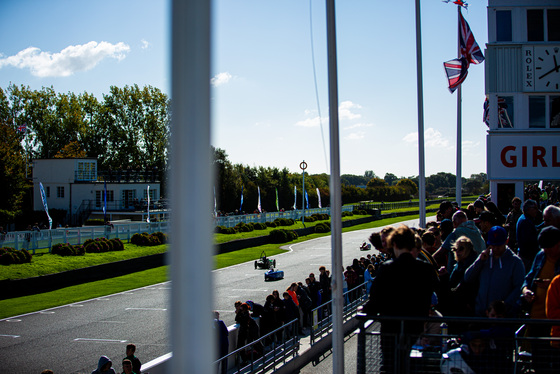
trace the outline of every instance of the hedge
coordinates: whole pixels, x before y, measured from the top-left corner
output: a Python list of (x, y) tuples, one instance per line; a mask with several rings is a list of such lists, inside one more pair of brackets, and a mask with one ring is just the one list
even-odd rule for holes
[(153, 234), (149, 234), (146, 232), (139, 234), (141, 233), (134, 234), (131, 238), (130, 243), (140, 246), (152, 246), (164, 244), (168, 242), (168, 235), (161, 232), (157, 232)]
[(85, 255), (85, 250), (84, 246), (80, 245), (73, 245), (66, 243), (60, 243), (52, 246), (51, 251), (51, 253), (55, 255), (66, 256), (80, 256)]
[(314, 227), (314, 232), (317, 233), (326, 233), (331, 231), (330, 226), (331, 225), (327, 222), (323, 222), (316, 224)]
[(298, 238), (298, 234), (294, 231), (293, 230), (279, 229), (274, 229), (276, 230), (272, 230), (269, 234), (270, 242), (273, 243), (285, 243), (294, 240)]
[(13, 248), (8, 247), (0, 248), (0, 265), (8, 265), (17, 264), (30, 263), (32, 259), (32, 255), (25, 249), (17, 250)]

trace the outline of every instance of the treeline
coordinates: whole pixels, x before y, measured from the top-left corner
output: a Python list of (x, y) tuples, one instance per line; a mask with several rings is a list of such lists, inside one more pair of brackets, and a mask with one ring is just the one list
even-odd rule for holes
[[(0, 88), (0, 183), (3, 193), (0, 202), (0, 226), (20, 215), (25, 204), (27, 215), (31, 213), (30, 183), (31, 171), (29, 165), (33, 159), (44, 158), (90, 157), (98, 159), (98, 170), (152, 169), (157, 171), (163, 197), (166, 193), (165, 173), (168, 167), (170, 127), (170, 101), (166, 94), (151, 86), (141, 88), (135, 85), (122, 88), (111, 86), (108, 93), (100, 100), (91, 94), (58, 93), (50, 86), (35, 91), (28, 87), (11, 84), (5, 89)], [(213, 149), (217, 178), (215, 190), (218, 211), (229, 212), (240, 210), (251, 212), (257, 208), (259, 187), (262, 210), (292, 209), (294, 202), (299, 210), (302, 206), (302, 174), (289, 172), (288, 168), (252, 167), (230, 162), (224, 149)], [(382, 179), (369, 170), (362, 175), (341, 175), (343, 204), (369, 200), (390, 202), (409, 199), (418, 195), (418, 177), (398, 177), (388, 172)], [(319, 196), (323, 207), (329, 205), (329, 174), (305, 175), (305, 189), (308, 195), (310, 208), (317, 208)], [(455, 175), (447, 173), (439, 173), (426, 178), (427, 195), (454, 195)], [(478, 194), (488, 190), (486, 175), (481, 173), (463, 180), (464, 193)], [(241, 193), (245, 202), (241, 207)]]
[[(292, 173), (286, 168), (282, 169), (267, 167), (251, 167), (240, 164), (231, 164), (224, 149), (213, 149), (215, 166), (217, 174), (216, 187), (216, 200), (217, 210), (227, 213), (238, 211), (252, 212), (257, 209), (259, 196), (258, 192), (260, 187), (261, 208), (266, 211), (288, 210), (293, 208), (295, 202), (297, 209), (301, 209), (304, 202), (303, 185), (303, 178), (301, 173)], [(377, 178), (366, 179), (373, 173), (367, 172), (362, 176), (342, 175), (342, 204), (355, 203), (366, 200), (385, 201), (396, 201), (410, 199), (418, 192), (417, 184), (407, 178), (402, 178), (394, 186), (389, 186), (384, 180)], [(309, 202), (309, 208), (318, 208), (320, 198), (322, 208), (330, 204), (329, 175), (324, 173), (312, 175), (305, 174), (305, 188)], [(278, 207), (276, 203), (276, 192), (278, 196)], [(241, 205), (241, 194), (243, 194), (243, 205)], [(349, 180), (357, 184), (353, 186)]]

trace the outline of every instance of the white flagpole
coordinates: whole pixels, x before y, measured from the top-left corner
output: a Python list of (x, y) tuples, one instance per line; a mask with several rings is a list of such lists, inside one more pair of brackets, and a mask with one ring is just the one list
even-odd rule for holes
[(147, 223), (150, 223), (150, 198), (149, 191), (150, 187), (148, 184), (147, 189)]
[(333, 332), (332, 344), (333, 352), (333, 373), (344, 373), (344, 346), (343, 315), (342, 270), (343, 266), (342, 259), (342, 224), (341, 219), (342, 207), (340, 173), (339, 131), (338, 110), (337, 65), (335, 0), (327, 0), (326, 8), (327, 18), (328, 73), (329, 109), (330, 135), (330, 149), (331, 167), (330, 182), (331, 228), (332, 232), (331, 239), (332, 278)]
[[(462, 193), (462, 181), (461, 176), (462, 172), (461, 168), (462, 164), (462, 91), (462, 83), (457, 90), (457, 133), (456, 156), (456, 200), (459, 207), (461, 207)], [(458, 14), (458, 57), (461, 58), (460, 41), (459, 18), (461, 10), (461, 6), (457, 6)]]
[(212, 233), (211, 206), (212, 167), (210, 149), (210, 80), (211, 50), (210, 25), (212, 0), (172, 0), (170, 14), (172, 19), (171, 100), (173, 117), (171, 123), (171, 170), (169, 174), (172, 212), (169, 262), (172, 283), (170, 292), (171, 304), (169, 328), (173, 355), (168, 373), (207, 373), (212, 371), (217, 352), (211, 314), (213, 307), (213, 279), (212, 274), (214, 246)]
[(421, 25), (421, 21), (420, 0), (415, 0), (416, 10), (416, 37), (417, 59), (417, 87), (418, 133), (419, 157), (419, 227), (426, 227), (426, 211), (425, 188), (425, 165), (424, 142), (424, 125), (423, 102), (423, 88), (422, 65)]

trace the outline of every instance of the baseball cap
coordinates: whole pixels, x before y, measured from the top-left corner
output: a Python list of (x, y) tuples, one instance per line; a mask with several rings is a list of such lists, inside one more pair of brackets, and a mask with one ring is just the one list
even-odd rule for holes
[(488, 235), (487, 244), (490, 245), (502, 245), (506, 243), (507, 241), (507, 232), (503, 227), (499, 226), (494, 226), (489, 230)]

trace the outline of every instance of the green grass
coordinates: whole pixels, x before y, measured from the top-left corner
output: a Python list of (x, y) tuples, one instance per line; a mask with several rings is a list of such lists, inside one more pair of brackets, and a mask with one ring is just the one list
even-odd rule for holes
[[(157, 268), (100, 281), (69, 287), (46, 293), (9, 299), (0, 301), (0, 319), (90, 299), (163, 282), (168, 280), (168, 266)], [(330, 235), (330, 233), (322, 234), (314, 233), (284, 244), (269, 244), (227, 253), (215, 255), (215, 269), (226, 267), (260, 258), (261, 252), (264, 251), (268, 257), (285, 252), (280, 247), (297, 243), (324, 236)], [(155, 253), (160, 253), (166, 249), (166, 245), (153, 247), (139, 247), (129, 244), (125, 244), (125, 251), (99, 254), (86, 254), (87, 262), (91, 261), (97, 264), (107, 262), (108, 256), (116, 261), (122, 259), (127, 254), (134, 253), (134, 257), (144, 256)], [(343, 232), (368, 229), (389, 225), (405, 220), (418, 218), (418, 214), (399, 217), (388, 218), (350, 227), (343, 228)], [(75, 259), (70, 257), (62, 257), (51, 255), (34, 256), (32, 265), (36, 265), (41, 270), (41, 258), (45, 257), (44, 268), (51, 260), (55, 263)], [(4, 271), (13, 266), (2, 267), (2, 278), (4, 275)], [(45, 259), (49, 257), (59, 257), (59, 259)]]
[(140, 246), (124, 243), (125, 250), (100, 253), (87, 253), (83, 256), (68, 256), (64, 257), (47, 253), (39, 253), (33, 256), (31, 263), (16, 265), (4, 266), (0, 266), (0, 280), (13, 279), (22, 279), (61, 272), (71, 270), (134, 258), (167, 252), (167, 245), (161, 245), (149, 247)]
[(160, 267), (127, 275), (80, 285), (68, 287), (54, 291), (45, 293), (10, 299), (0, 301), (0, 318), (5, 318), (68, 304), (125, 291), (134, 288), (138, 288), (163, 282), (168, 279), (168, 266)]

